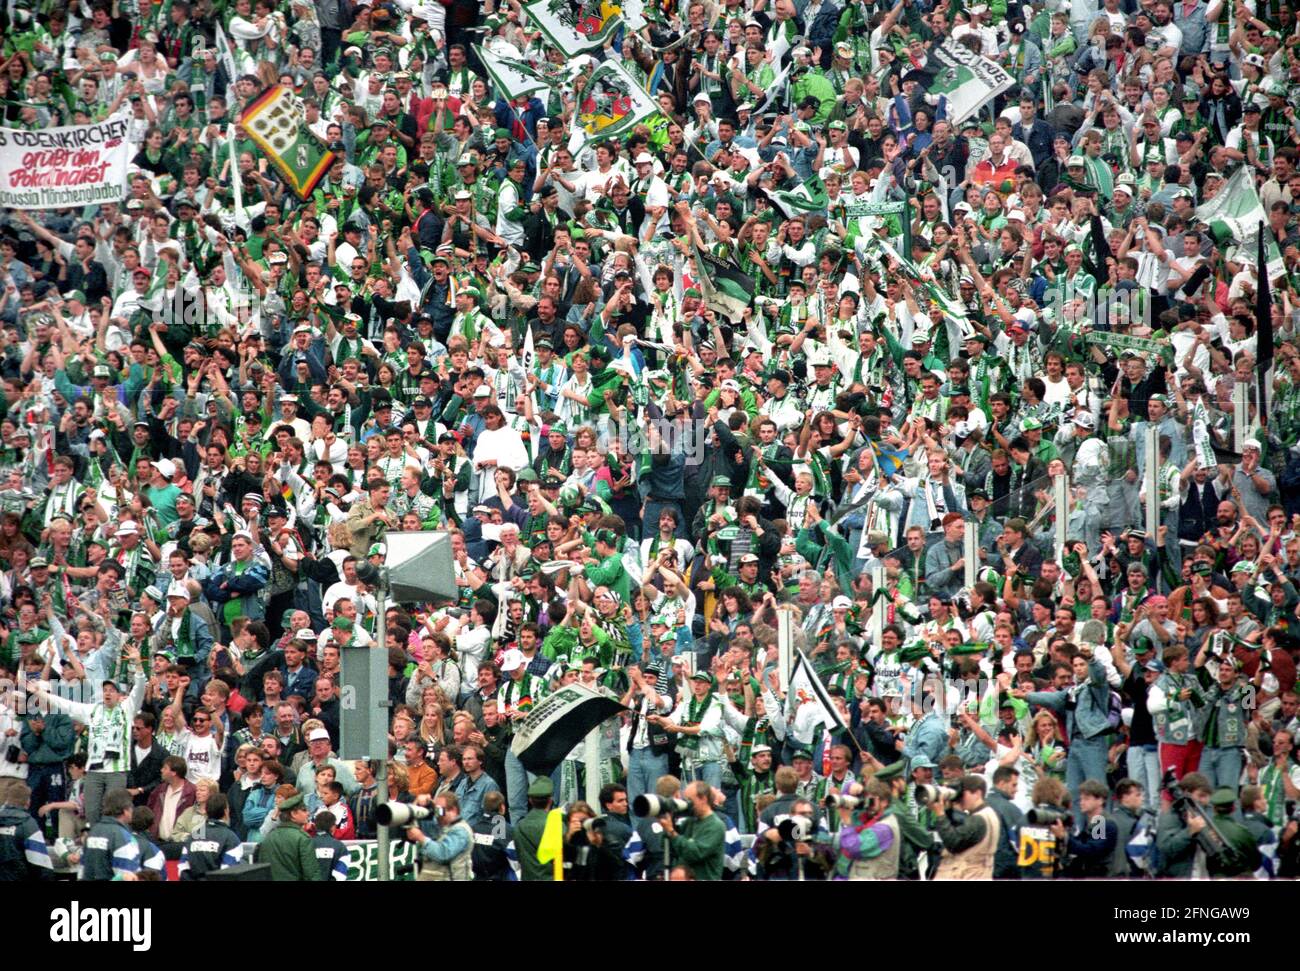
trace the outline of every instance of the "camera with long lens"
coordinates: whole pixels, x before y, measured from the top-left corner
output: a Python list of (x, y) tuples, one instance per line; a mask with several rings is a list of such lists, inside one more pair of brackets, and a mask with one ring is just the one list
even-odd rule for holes
[(915, 797), (918, 805), (926, 805), (941, 800), (945, 802), (954, 802), (958, 796), (957, 791), (947, 786), (927, 784), (918, 784), (915, 791)]
[(800, 815), (794, 815), (783, 819), (777, 826), (778, 832), (782, 840), (789, 842), (807, 842), (812, 838), (813, 830), (813, 822), (810, 818)]
[(676, 815), (690, 812), (690, 803), (685, 800), (674, 797), (663, 798), (653, 794), (643, 794), (635, 798), (632, 805), (633, 813), (639, 817), (657, 817), (665, 815)]
[(604, 833), (607, 825), (607, 818), (600, 816), (594, 816), (583, 821), (581, 828), (570, 837), (570, 844), (577, 847), (590, 847), (592, 834), (598, 832)]
[(824, 808), (839, 808), (856, 809), (863, 801), (859, 798), (854, 796), (843, 794), (831, 793), (826, 795), (823, 801)]
[(1067, 811), (1052, 806), (1035, 806), (1026, 813), (1026, 819), (1030, 824), (1035, 826), (1050, 827), (1059, 822), (1067, 823), (1071, 817)]
[(1172, 799), (1171, 808), (1185, 827), (1192, 815), (1199, 815), (1205, 822), (1205, 827), (1195, 835), (1195, 839), (1208, 856), (1214, 857), (1229, 852), (1235, 852), (1217, 825), (1214, 819), (1179, 782), (1175, 769), (1169, 768), (1162, 778), (1162, 788)]
[(418, 822), (436, 814), (434, 808), (398, 802), (390, 802), (377, 805), (374, 810), (374, 819), (377, 825), (386, 826), (404, 827), (413, 822)]

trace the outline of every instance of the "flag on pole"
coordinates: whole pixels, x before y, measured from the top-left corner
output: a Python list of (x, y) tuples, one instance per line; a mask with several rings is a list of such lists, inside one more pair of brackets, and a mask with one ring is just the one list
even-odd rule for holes
[(786, 719), (792, 718), (799, 707), (806, 703), (818, 706), (821, 724), (829, 731), (845, 729), (845, 725), (825, 688), (814, 673), (812, 664), (802, 650), (796, 648), (795, 653), (796, 658), (790, 678), (786, 701)]
[(237, 63), (233, 47), (223, 28), (218, 24), (215, 29), (215, 47), (219, 61), (226, 69), (229, 82), (232, 86), (238, 77)]
[(625, 710), (618, 700), (581, 684), (576, 683), (562, 687), (535, 704), (522, 722), (517, 722), (511, 750), (528, 771), (542, 775), (549, 774), (585, 737), (587, 732), (615, 714)]
[(699, 278), (697, 282), (706, 306), (735, 323), (742, 318), (744, 310), (752, 304), (755, 288), (755, 280), (738, 269), (713, 256), (695, 248), (694, 254)]
[(328, 172), (336, 158), (305, 125), (292, 90), (284, 85), (276, 85), (265, 90), (245, 108), (240, 117), (240, 126), (282, 174), (289, 186), (300, 199), (307, 199)]
[(548, 814), (542, 837), (538, 844), (537, 857), (539, 863), (551, 862), (553, 866), (553, 874), (555, 882), (563, 882), (564, 811), (557, 808), (551, 810)]
[(525, 333), (522, 351), (522, 358), (521, 365), (526, 375), (532, 374), (532, 370), (535, 363), (536, 357), (534, 342), (534, 336), (531, 327), (525, 325)]
[(533, 0), (521, 4), (531, 25), (541, 32), (547, 41), (568, 57), (598, 49), (623, 26), (622, 3), (607, 0)]
[(1269, 416), (1269, 396), (1273, 381), (1274, 353), (1274, 338), (1272, 326), (1270, 280), (1270, 274), (1266, 271), (1265, 238), (1270, 232), (1261, 219), (1256, 230), (1257, 260), (1256, 327), (1257, 331), (1256, 366), (1258, 377), (1257, 387), (1258, 397), (1258, 417), (1261, 427), (1267, 427)]
[(947, 120), (956, 128), (965, 120), (976, 113), (997, 95), (1010, 88), (1015, 82), (1012, 75), (993, 61), (974, 52), (955, 40), (950, 39), (942, 45), (931, 49), (930, 54), (940, 67), (928, 89), (929, 94), (943, 96), (947, 102)]
[(1198, 399), (1193, 409), (1193, 443), (1198, 464), (1202, 468), (1213, 470), (1217, 467), (1217, 461), (1210, 432), (1211, 421), (1208, 411), (1202, 399)]
[(524, 61), (495, 53), (484, 46), (480, 46), (476, 49), (493, 85), (499, 96), (507, 100), (512, 100), (548, 91), (552, 88), (550, 82)]
[(786, 219), (796, 218), (806, 214), (821, 214), (826, 211), (829, 201), (824, 185), (820, 179), (815, 176), (795, 189), (774, 192), (766, 191), (767, 196), (772, 204), (779, 210)]
[(582, 92), (578, 112), (579, 126), (590, 136), (608, 137), (622, 134), (634, 126), (655, 116), (659, 111), (657, 104), (617, 61), (602, 62), (591, 74)]
[(1257, 244), (1256, 237), (1260, 236), (1267, 219), (1266, 213), (1255, 187), (1252, 167), (1244, 164), (1235, 172), (1212, 198), (1195, 209), (1196, 219), (1208, 226), (1217, 244), (1235, 243), (1238, 256), (1246, 255), (1252, 260), (1256, 258), (1256, 251), (1262, 249), (1264, 260), (1257, 269), (1261, 271), (1267, 266), (1267, 277), (1273, 281), (1286, 273), (1279, 246), (1269, 237)]

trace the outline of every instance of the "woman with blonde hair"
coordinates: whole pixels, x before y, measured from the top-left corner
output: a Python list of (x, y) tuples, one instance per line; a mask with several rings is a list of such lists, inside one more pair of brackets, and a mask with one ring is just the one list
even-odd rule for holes
[(424, 700), (418, 735), (425, 743), (427, 747), (439, 752), (448, 742), (448, 733), (442, 702), (436, 697), (431, 700)]
[[(1031, 769), (1036, 780), (1052, 779), (1064, 782), (1067, 752), (1058, 721), (1051, 711), (1040, 711), (1033, 720), (1031, 728), (1031, 736), (1026, 754), (1027, 758), (1026, 767)], [(1032, 788), (1034, 784), (1026, 782)]]

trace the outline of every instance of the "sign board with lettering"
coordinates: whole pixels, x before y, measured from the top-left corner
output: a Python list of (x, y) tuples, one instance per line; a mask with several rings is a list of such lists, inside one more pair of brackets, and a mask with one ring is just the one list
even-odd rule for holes
[[(378, 881), (378, 839), (343, 841), (348, 851), (346, 882), (369, 882)], [(418, 848), (412, 843), (399, 839), (392, 839), (390, 843), (390, 863), (393, 879), (399, 881), (411, 881), (415, 879), (419, 858)], [(253, 843), (243, 843), (243, 859), (248, 860), (253, 858), (257, 845)]]
[(131, 122), (128, 114), (122, 113), (93, 125), (57, 127), (40, 130), (0, 129), (0, 207), (29, 210), (80, 207), (108, 202), (119, 202), (128, 195), (127, 170), (130, 157), (130, 144), (126, 136)]

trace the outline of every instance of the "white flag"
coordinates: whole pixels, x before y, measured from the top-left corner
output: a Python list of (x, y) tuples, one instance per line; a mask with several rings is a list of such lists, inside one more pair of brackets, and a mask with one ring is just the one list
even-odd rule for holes
[(846, 727), (825, 688), (815, 674), (812, 666), (803, 650), (796, 650), (796, 661), (791, 675), (786, 700), (786, 717), (791, 720), (799, 707), (806, 703), (818, 706), (821, 724), (828, 730), (841, 730)]

